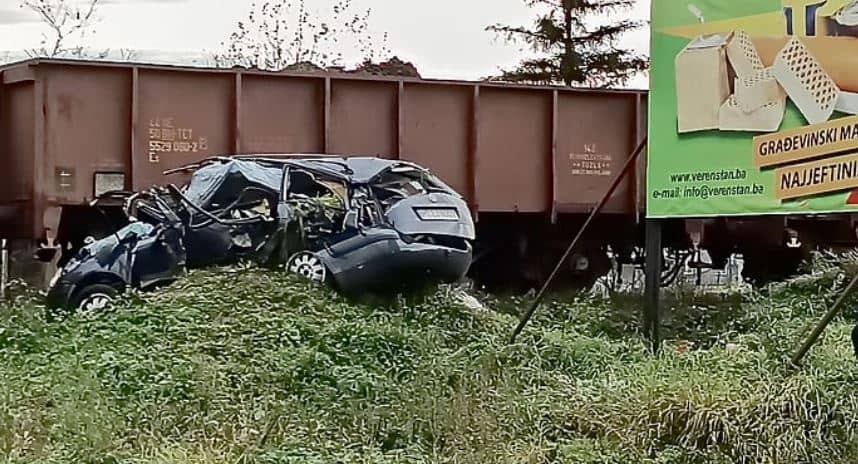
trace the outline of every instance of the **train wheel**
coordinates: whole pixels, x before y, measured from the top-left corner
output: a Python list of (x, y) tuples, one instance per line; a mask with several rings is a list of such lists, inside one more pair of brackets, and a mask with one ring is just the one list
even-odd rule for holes
[(743, 259), (743, 266), (742, 275), (745, 280), (757, 287), (762, 287), (774, 282), (794, 276), (799, 272), (803, 261), (801, 250), (790, 250), (776, 249), (755, 251), (746, 250), (742, 253)]
[(612, 270), (612, 264), (610, 258), (604, 250), (598, 249), (590, 249), (583, 253), (573, 255), (570, 259), (569, 268), (572, 273), (573, 287), (577, 289), (588, 290), (592, 288), (599, 279), (607, 275)]

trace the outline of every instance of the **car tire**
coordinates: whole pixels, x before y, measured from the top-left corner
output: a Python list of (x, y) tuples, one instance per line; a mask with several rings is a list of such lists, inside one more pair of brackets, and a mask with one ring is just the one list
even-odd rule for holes
[(96, 284), (88, 285), (77, 292), (70, 302), (70, 306), (74, 311), (79, 312), (95, 313), (104, 310), (120, 293), (119, 289), (112, 285), (100, 283)]
[(316, 254), (304, 251), (293, 254), (287, 261), (286, 266), (286, 270), (291, 273), (302, 277), (315, 283), (324, 284), (328, 282), (328, 272), (326, 267)]

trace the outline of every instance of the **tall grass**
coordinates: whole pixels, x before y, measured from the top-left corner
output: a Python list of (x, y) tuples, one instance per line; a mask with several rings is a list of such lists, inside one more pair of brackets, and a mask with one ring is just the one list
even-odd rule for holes
[(686, 300), (676, 297), (669, 300), (665, 347), (657, 359), (649, 355), (639, 332), (635, 300), (579, 298), (552, 302), (541, 309), (515, 345), (506, 344), (522, 302), (485, 300), (493, 312), (467, 309), (448, 288), (397, 301), (358, 303), (296, 281), (280, 273), (223, 268), (196, 273), (158, 294), (130, 296), (109, 313), (47, 323), (32, 303), (21, 301), (0, 310), (0, 454), (6, 462), (253, 463), (536, 463), (855, 462), (858, 455), (858, 369), (849, 345), (850, 314), (837, 319), (800, 370), (788, 370), (785, 359), (844, 279), (837, 267), (810, 278), (769, 289), (766, 295)]

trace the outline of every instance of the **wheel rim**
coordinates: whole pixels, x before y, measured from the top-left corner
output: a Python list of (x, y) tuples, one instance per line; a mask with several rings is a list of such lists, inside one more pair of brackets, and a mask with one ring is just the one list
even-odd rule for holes
[(326, 275), (326, 269), (323, 263), (315, 255), (308, 253), (302, 253), (292, 258), (288, 270), (291, 272), (314, 282), (324, 282)]
[(109, 305), (112, 299), (107, 293), (94, 293), (83, 300), (80, 305), (80, 310), (84, 312), (92, 312), (104, 309)]

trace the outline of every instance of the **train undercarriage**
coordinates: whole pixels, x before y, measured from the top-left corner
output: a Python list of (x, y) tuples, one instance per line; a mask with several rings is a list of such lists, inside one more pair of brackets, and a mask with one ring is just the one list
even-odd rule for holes
[[(814, 249), (842, 250), (858, 246), (858, 216), (833, 215), (806, 217), (765, 217), (662, 220), (662, 244), (666, 257), (662, 271), (662, 285), (670, 285), (684, 269), (718, 270), (727, 268), (733, 257), (740, 256), (743, 262), (741, 277), (744, 281), (757, 286), (784, 279), (799, 273)], [(476, 224), (477, 230), (473, 261), (468, 276), (477, 286), (491, 292), (521, 294), (541, 288), (586, 218), (583, 214), (561, 215), (553, 222), (544, 214), (481, 213)], [(10, 241), (10, 278), (19, 278), (32, 285), (43, 287), (58, 266), (90, 237), (97, 239), (104, 237), (122, 221), (121, 206), (106, 204), (99, 208), (83, 205), (72, 205), (58, 208), (52, 230), (57, 230), (56, 236), (45, 236), (36, 244), (25, 241)], [(588, 289), (601, 278), (623, 266), (644, 269), (644, 220), (618, 214), (605, 214), (596, 218), (578, 246), (561, 266), (551, 290)], [(42, 256), (43, 264), (32, 258), (44, 254), (44, 246), (50, 243), (59, 245), (57, 256)]]
[[(772, 217), (662, 220), (662, 245), (665, 255), (661, 276), (663, 285), (671, 285), (685, 269), (696, 273), (699, 285), (702, 270), (729, 270), (737, 256), (742, 260), (741, 280), (758, 287), (799, 274), (815, 250), (843, 250), (858, 246), (858, 229), (855, 218), (845, 215), (834, 215), (827, 217)], [(526, 292), (542, 286), (555, 267), (585, 218), (580, 216), (562, 217), (554, 224), (532, 217), (502, 215), (494, 216), (482, 215), (478, 224), (478, 242), (470, 275), (477, 284), (493, 292)], [(605, 215), (595, 221), (578, 246), (561, 266), (553, 289), (589, 289), (596, 281), (624, 265), (643, 269), (645, 258), (644, 222), (631, 220), (627, 216)]]

